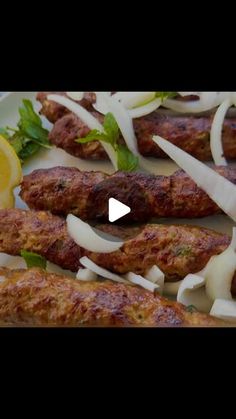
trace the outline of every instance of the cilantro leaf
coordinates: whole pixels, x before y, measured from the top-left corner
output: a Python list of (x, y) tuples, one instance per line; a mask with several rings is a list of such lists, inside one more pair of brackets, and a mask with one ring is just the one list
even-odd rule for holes
[(134, 171), (138, 166), (138, 157), (133, 154), (126, 146), (122, 145), (118, 144), (120, 145), (117, 145), (117, 154), (118, 168), (119, 170), (128, 171)]
[(84, 144), (92, 141), (99, 140), (97, 141), (102, 141), (110, 144), (110, 139), (107, 135), (106, 133), (103, 133), (97, 130), (91, 130), (88, 135), (85, 137), (75, 141), (82, 144)]
[(110, 142), (111, 144), (115, 144), (118, 141), (119, 137), (119, 127), (112, 113), (108, 113), (105, 117), (103, 127), (104, 125), (104, 129), (111, 141)]
[(26, 145), (21, 148), (23, 149), (19, 152), (19, 156), (22, 161), (24, 161), (35, 154), (40, 150), (41, 146), (38, 144), (34, 142), (31, 141), (26, 144)]
[(9, 133), (8, 133), (7, 129), (3, 128), (0, 128), (0, 135), (6, 139), (9, 139), (10, 137)]
[(190, 305), (186, 307), (186, 311), (191, 313), (196, 312), (197, 312), (197, 308), (193, 305)]
[(126, 145), (119, 144), (120, 132), (119, 127), (112, 113), (107, 113), (105, 116), (103, 126), (105, 132), (101, 132), (97, 130), (93, 130), (89, 132), (89, 133), (86, 137), (75, 140), (77, 142), (81, 144), (89, 143), (89, 142), (97, 140), (103, 142), (107, 143), (111, 145), (115, 151), (117, 156), (117, 165), (119, 170), (128, 171), (132, 171), (137, 169), (138, 165), (138, 157), (131, 152)]
[(31, 101), (27, 99), (23, 99), (23, 101), (22, 101), (24, 106), (19, 108), (19, 112), (22, 121), (27, 120), (28, 120), (37, 125), (41, 126), (42, 124), (41, 120), (38, 114), (36, 114), (33, 108), (33, 105)]
[(20, 154), (23, 148), (23, 142), (22, 138), (21, 138), (18, 136), (12, 136), (11, 138), (10, 136), (8, 140), (11, 145), (14, 149), (17, 155), (21, 158)]
[(41, 119), (34, 109), (31, 100), (23, 99), (23, 105), (19, 109), (20, 118), (17, 125), (17, 128), (6, 127), (0, 129), (0, 135), (3, 135), (9, 142), (12, 146), (23, 163), (24, 163), (26, 159), (30, 157), (40, 150), (41, 147), (45, 148), (50, 149), (51, 147), (48, 137), (49, 131), (43, 128)]
[(21, 250), (21, 255), (24, 259), (26, 263), (27, 267), (27, 268), (38, 267), (43, 268), (41, 269), (46, 269), (47, 264), (47, 260), (45, 258), (38, 254), (31, 252), (29, 252), (25, 250)]

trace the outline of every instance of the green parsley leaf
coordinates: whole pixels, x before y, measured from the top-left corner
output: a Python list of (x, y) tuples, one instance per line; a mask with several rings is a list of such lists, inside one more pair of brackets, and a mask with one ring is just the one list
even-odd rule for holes
[(47, 260), (45, 258), (38, 254), (31, 252), (29, 252), (25, 250), (21, 250), (21, 255), (24, 259), (26, 263), (27, 267), (27, 268), (38, 267), (43, 268), (41, 269), (46, 269), (47, 264)]
[(89, 133), (86, 137), (75, 140), (77, 143), (84, 144), (96, 140), (107, 143), (111, 145), (115, 151), (117, 155), (117, 165), (119, 170), (128, 171), (133, 171), (137, 169), (138, 165), (138, 157), (133, 154), (127, 147), (128, 146), (119, 144), (120, 132), (119, 127), (112, 113), (109, 113), (105, 115), (103, 127), (105, 132), (101, 132), (97, 130), (93, 130), (89, 132)]
[(117, 123), (112, 113), (108, 113), (105, 117), (103, 127), (104, 125), (104, 129), (107, 135), (110, 139), (111, 140), (110, 143), (112, 144), (116, 144), (119, 138), (119, 133), (120, 133), (118, 124)]
[(138, 157), (133, 154), (126, 146), (118, 144), (116, 149), (117, 153), (118, 168), (119, 170), (128, 171), (133, 171), (137, 168), (138, 164)]
[(88, 143), (92, 141), (99, 140), (97, 141), (102, 141), (110, 144), (110, 140), (109, 136), (105, 133), (103, 133), (97, 130), (91, 130), (88, 135), (85, 137), (75, 141), (82, 144)]
[(12, 146), (23, 163), (24, 163), (26, 159), (30, 157), (39, 151), (41, 147), (45, 148), (50, 149), (51, 147), (48, 137), (49, 131), (43, 128), (41, 119), (37, 113), (34, 110), (32, 102), (29, 100), (25, 99), (22, 101), (23, 105), (19, 108), (20, 120), (18, 121), (17, 128), (6, 127), (0, 129), (0, 135), (3, 135), (9, 142)]
[[(29, 141), (29, 142), (24, 145), (23, 145), (22, 149), (19, 153), (19, 156), (20, 158), (23, 162), (35, 154), (40, 150), (41, 146), (35, 142)], [(25, 142), (21, 143), (24, 144), (24, 143)]]
[(21, 159), (20, 154), (23, 149), (23, 139), (18, 136), (13, 136), (8, 139), (8, 140), (11, 145), (14, 149), (17, 155), (18, 155)]
[(8, 140), (10, 137), (9, 133), (8, 133), (7, 129), (3, 128), (0, 128), (0, 135), (6, 139)]
[(162, 102), (167, 99), (175, 97), (177, 94), (177, 92), (156, 92), (156, 98), (160, 98), (162, 101)]
[(19, 112), (22, 121), (27, 120), (28, 120), (32, 123), (34, 123), (37, 125), (41, 126), (42, 124), (41, 120), (38, 114), (36, 114), (33, 108), (33, 105), (31, 101), (27, 99), (22, 99), (23, 105), (24, 106), (19, 108)]
[(189, 313), (197, 312), (198, 311), (196, 307), (194, 305), (190, 305), (186, 307), (186, 311), (191, 312)]

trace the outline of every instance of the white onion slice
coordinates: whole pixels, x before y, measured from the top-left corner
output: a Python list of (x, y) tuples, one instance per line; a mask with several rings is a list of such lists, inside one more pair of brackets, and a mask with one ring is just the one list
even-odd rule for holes
[(230, 301), (222, 299), (216, 299), (214, 303), (210, 312), (210, 315), (230, 322), (235, 322), (236, 324), (236, 302), (234, 301)]
[(208, 267), (206, 277), (206, 290), (207, 294), (213, 301), (218, 298), (230, 300), (232, 299), (231, 290), (232, 279), (236, 269), (236, 262), (233, 248), (228, 247), (224, 252), (217, 256), (211, 258), (207, 266)]
[(97, 274), (90, 270), (91, 269), (84, 268), (80, 268), (76, 276), (76, 279), (83, 281), (96, 281), (97, 279)]
[(107, 104), (105, 100), (104, 99), (104, 95), (110, 96), (111, 95), (110, 92), (95, 92), (96, 94), (96, 101), (93, 105), (94, 109), (100, 113), (104, 115), (105, 115), (110, 112)]
[(137, 141), (134, 130), (132, 118), (130, 117), (129, 112), (125, 109), (123, 105), (112, 97), (110, 97), (104, 93), (100, 93), (107, 105), (109, 110), (114, 116), (128, 148), (133, 154), (139, 158), (139, 163), (142, 168), (150, 172), (150, 162), (142, 156), (140, 154), (138, 150)]
[(163, 292), (164, 282), (165, 276), (163, 272), (159, 269), (157, 265), (154, 265), (153, 267), (146, 272), (145, 277), (148, 281), (150, 281), (159, 286), (158, 292), (161, 293)]
[(81, 101), (82, 100), (84, 96), (84, 92), (66, 92), (67, 96), (73, 100), (77, 101)]
[(81, 266), (82, 265), (86, 268), (92, 271), (98, 275), (106, 279), (109, 279), (116, 282), (121, 283), (128, 284), (128, 281), (120, 276), (109, 271), (103, 268), (102, 268), (89, 259), (89, 258), (85, 256), (80, 259)]
[[(153, 112), (160, 107), (162, 103), (162, 99), (155, 99), (141, 106), (139, 106), (133, 109), (128, 109), (127, 111), (129, 115), (132, 119), (141, 117), (149, 114)], [(94, 109), (104, 115), (111, 111), (108, 104), (107, 103), (104, 99), (104, 95), (101, 94), (101, 92), (96, 92), (97, 99), (96, 103), (93, 104)], [(115, 100), (119, 101), (119, 99), (121, 103), (125, 108), (125, 106), (122, 100), (127, 93), (125, 92), (119, 92), (113, 95), (112, 94), (112, 99)], [(155, 96), (154, 92), (150, 92), (153, 94), (149, 98), (155, 97)], [(146, 98), (147, 100), (147, 95)], [(140, 101), (140, 96), (139, 99)]]
[(132, 119), (142, 117), (149, 114), (153, 112), (161, 106), (162, 102), (162, 100), (157, 98), (157, 99), (154, 100), (148, 103), (147, 104), (136, 108), (128, 111), (128, 112)]
[(177, 92), (179, 95), (183, 97), (192, 95), (196, 96), (200, 93), (198, 92)]
[(153, 292), (157, 289), (159, 293), (159, 286), (141, 276), (131, 272), (130, 272), (124, 276), (129, 281), (136, 285), (138, 285), (147, 290)]
[(120, 101), (125, 108), (128, 109), (132, 109), (143, 105), (146, 104), (151, 101), (155, 98), (155, 92), (116, 92), (112, 97), (118, 101)]
[(206, 282), (206, 292), (209, 298), (213, 300), (220, 299), (232, 300), (231, 288), (232, 282), (233, 277), (236, 269), (236, 228), (233, 228), (232, 240), (228, 248), (223, 252), (220, 255), (214, 256), (211, 258), (206, 267), (206, 276), (205, 274)]
[(69, 270), (64, 269), (55, 264), (51, 263), (52, 262), (47, 261), (47, 265), (46, 269), (48, 273), (54, 273), (58, 275), (61, 275), (73, 278), (74, 280), (76, 276), (76, 274), (75, 273)]
[(226, 113), (232, 103), (230, 99), (226, 99), (218, 108), (215, 114), (213, 122), (211, 127), (210, 140), (210, 145), (213, 158), (215, 164), (218, 165), (222, 165), (226, 166), (227, 162), (223, 155), (222, 134), (223, 125)]
[[(102, 124), (90, 113), (84, 108), (77, 103), (65, 97), (59, 95), (53, 94), (51, 94), (47, 96), (48, 100), (53, 101), (59, 104), (60, 104), (68, 109), (80, 118), (91, 130), (96, 129), (102, 132), (104, 132), (104, 130)], [(113, 148), (110, 144), (102, 142), (101, 143), (101, 144), (105, 150), (109, 157), (115, 169), (117, 170), (117, 157), (115, 152)]]
[(175, 282), (165, 282), (164, 285), (163, 293), (166, 295), (173, 296), (177, 296), (179, 289), (183, 281), (184, 280)]
[(212, 302), (206, 294), (204, 285), (206, 281), (203, 275), (203, 270), (197, 274), (190, 274), (185, 277), (180, 286), (178, 292), (177, 297), (177, 301), (187, 306), (193, 305), (200, 311), (208, 313), (212, 306)]
[(97, 93), (97, 97), (102, 96), (104, 100), (104, 101), (107, 105), (109, 110), (113, 115), (119, 127), (125, 141), (129, 149), (132, 153), (137, 155), (138, 151), (137, 146), (137, 141), (135, 136), (131, 116), (130, 118), (129, 114), (122, 104), (113, 98), (103, 93)]
[(198, 92), (199, 100), (193, 101), (184, 102), (174, 99), (167, 99), (163, 102), (163, 106), (174, 111), (182, 113), (199, 113), (207, 111), (214, 108), (219, 105), (232, 94), (229, 92)]
[(101, 234), (96, 233), (96, 229), (94, 229), (88, 224), (84, 222), (76, 216), (69, 214), (67, 217), (67, 229), (69, 234), (75, 242), (80, 246), (87, 250), (92, 252), (103, 253), (111, 253), (116, 251), (122, 247), (125, 243), (118, 238), (110, 235), (108, 236), (112, 239), (110, 240), (105, 239), (99, 235)]
[(116, 282), (125, 284), (129, 284), (130, 282), (136, 285), (139, 285), (144, 288), (152, 292), (160, 287), (157, 286), (159, 285), (154, 284), (146, 279), (139, 275), (137, 275), (131, 272), (127, 274), (123, 277), (119, 275), (113, 273), (103, 268), (102, 268), (96, 264), (87, 257), (82, 257), (80, 260), (81, 265), (95, 273), (100, 276), (106, 279), (109, 279)]
[(198, 186), (203, 189), (218, 206), (230, 217), (236, 222), (236, 186), (228, 180), (204, 164), (171, 143), (158, 136), (154, 136), (153, 141), (171, 158), (191, 177)]

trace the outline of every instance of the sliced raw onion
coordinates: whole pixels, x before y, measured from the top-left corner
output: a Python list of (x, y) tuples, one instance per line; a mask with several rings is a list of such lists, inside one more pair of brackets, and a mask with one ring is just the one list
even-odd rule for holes
[(207, 111), (214, 108), (219, 105), (226, 99), (230, 96), (231, 92), (198, 92), (199, 100), (193, 101), (184, 102), (174, 99), (168, 99), (163, 102), (163, 106), (174, 111), (182, 113), (199, 113)]
[(164, 285), (163, 293), (166, 295), (173, 296), (177, 296), (179, 289), (183, 281), (178, 281), (176, 282), (165, 282)]
[(156, 99), (148, 103), (147, 104), (136, 108), (128, 111), (128, 112), (132, 119), (142, 117), (149, 114), (153, 112), (160, 107), (162, 103), (161, 99)]
[[(129, 112), (125, 109), (123, 105), (111, 96), (111, 97), (104, 93), (100, 93), (107, 105), (109, 110), (113, 115), (118, 125), (127, 146), (130, 151), (139, 158), (139, 163), (142, 168), (150, 172), (150, 162), (142, 156), (140, 154), (138, 150), (137, 141), (134, 130), (132, 118), (130, 117)], [(96, 94), (99, 95), (99, 93)]]
[(177, 92), (179, 95), (183, 97), (192, 95), (197, 96), (198, 96), (199, 92)]
[(103, 268), (102, 268), (96, 264), (87, 257), (85, 256), (86, 257), (82, 257), (80, 260), (81, 265), (95, 273), (100, 276), (106, 279), (109, 279), (113, 281), (125, 284), (128, 284), (128, 281), (120, 276), (109, 271)]
[(84, 96), (84, 92), (66, 92), (67, 96), (72, 99), (76, 101), (80, 101), (82, 100)]
[(84, 268), (80, 268), (76, 276), (76, 279), (83, 281), (96, 281), (97, 279), (97, 274), (90, 270), (91, 269)]
[(236, 186), (228, 180), (207, 166), (173, 144), (158, 136), (154, 136), (153, 141), (171, 158), (191, 177), (198, 186), (203, 189), (218, 206), (230, 217), (236, 222)]
[(215, 116), (211, 127), (210, 140), (210, 145), (213, 158), (215, 164), (218, 165), (222, 165), (226, 166), (227, 162), (223, 155), (224, 155), (222, 141), (222, 135), (223, 125), (226, 113), (229, 108), (232, 104), (232, 103), (230, 99), (226, 99), (218, 108), (215, 114)]
[(77, 244), (83, 248), (89, 251), (99, 253), (111, 253), (116, 251), (122, 247), (124, 243), (119, 238), (109, 235), (111, 240), (108, 240), (100, 236), (98, 230), (92, 228), (91, 226), (72, 214), (67, 215), (67, 228), (69, 234), (75, 242)]
[[(103, 126), (100, 123), (95, 117), (84, 108), (78, 104), (67, 98), (59, 95), (51, 94), (47, 96), (48, 100), (53, 101), (65, 107), (75, 114), (92, 130), (96, 129), (102, 132), (104, 132)], [(102, 142), (101, 143), (101, 144), (107, 153), (115, 169), (117, 170), (117, 157), (115, 152), (113, 148), (110, 144)]]
[(201, 271), (197, 274), (190, 274), (185, 277), (180, 286), (178, 292), (177, 297), (177, 301), (187, 306), (193, 305), (200, 311), (208, 313), (211, 308), (212, 304), (212, 300), (208, 298), (206, 294), (204, 284), (205, 286), (205, 278), (203, 277)]
[(47, 262), (47, 269), (46, 267), (47, 272), (52, 273), (54, 273), (58, 275), (63, 275), (75, 279), (76, 275), (75, 273), (69, 270), (67, 270), (63, 269), (57, 265), (52, 263), (48, 261)]
[(127, 274), (126, 273), (125, 277), (127, 280), (136, 285), (138, 285), (147, 290), (153, 292), (156, 290), (159, 292), (159, 286), (139, 275), (138, 275), (131, 272)]
[(158, 290), (159, 286), (147, 280), (141, 276), (135, 274), (131, 272), (127, 274), (123, 277), (119, 275), (113, 273), (103, 268), (102, 268), (96, 264), (87, 257), (82, 257), (80, 260), (81, 265), (95, 273), (100, 276), (106, 279), (125, 284), (130, 284), (130, 282), (136, 285), (139, 285), (144, 288), (152, 292), (156, 290)]
[(113, 95), (114, 100), (115, 99), (121, 102), (123, 106), (127, 109), (132, 109), (137, 107), (142, 106), (155, 99), (155, 92), (118, 92)]
[(157, 265), (154, 265), (153, 267), (146, 272), (145, 277), (148, 281), (150, 281), (159, 286), (158, 292), (161, 293), (163, 292), (164, 282), (165, 276), (163, 272), (159, 269)]
[(236, 324), (236, 302), (234, 301), (230, 301), (222, 299), (215, 299), (214, 303), (210, 312), (210, 315), (230, 322), (235, 322)]
[(113, 115), (118, 125), (126, 143), (129, 149), (132, 153), (137, 155), (138, 151), (137, 146), (137, 141), (135, 136), (133, 127), (132, 120), (129, 115), (129, 114), (123, 105), (112, 97), (107, 96), (109, 95), (102, 93), (97, 93), (97, 96), (103, 97), (105, 103), (106, 103), (109, 110)]
[(109, 109), (107, 103), (104, 99), (104, 95), (111, 96), (111, 93), (109, 92), (95, 92), (96, 94), (96, 101), (93, 105), (94, 109), (96, 110), (103, 115), (106, 115), (108, 112), (109, 114)]
[[(141, 117), (149, 114), (153, 112), (158, 108), (160, 107), (162, 103), (162, 99), (155, 99), (155, 95), (153, 91), (149, 94), (149, 99), (154, 97), (154, 100), (149, 100), (148, 103), (141, 105), (138, 106), (133, 109), (127, 109), (128, 114), (132, 119)], [(111, 111), (107, 103), (104, 99), (104, 92), (102, 95), (101, 92), (96, 92), (97, 100), (95, 104), (93, 104), (93, 107), (99, 112), (104, 115)], [(123, 102), (123, 100), (122, 100), (127, 93), (123, 92), (118, 92), (112, 96), (112, 99), (116, 100), (121, 102), (122, 106), (126, 107)], [(151, 93), (153, 93), (154, 95), (151, 96)], [(144, 99), (144, 97), (141, 98)], [(147, 100), (147, 95), (146, 98)], [(140, 96), (139, 99), (140, 101)]]
[(213, 300), (219, 299), (232, 300), (231, 288), (232, 282), (233, 277), (236, 269), (236, 228), (233, 228), (233, 234), (231, 243), (227, 249), (219, 255), (212, 257), (208, 263), (206, 267), (206, 292), (209, 298)]

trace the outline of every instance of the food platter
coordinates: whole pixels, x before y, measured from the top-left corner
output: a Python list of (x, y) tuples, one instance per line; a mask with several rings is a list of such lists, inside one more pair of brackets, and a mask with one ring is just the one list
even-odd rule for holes
[[(112, 164), (107, 161), (95, 161), (83, 160), (72, 156), (63, 150), (53, 146), (51, 150), (42, 149), (33, 157), (27, 160), (23, 167), (23, 174), (26, 175), (37, 169), (48, 169), (56, 166), (75, 167), (82, 171), (100, 171), (111, 175), (114, 171)], [(30, 99), (32, 102), (36, 111), (40, 111), (40, 105), (36, 100), (36, 92), (11, 92), (0, 98), (0, 127), (11, 126), (16, 126), (17, 122), (19, 118), (18, 111), (23, 99)], [(154, 223), (167, 224), (178, 224), (193, 225), (210, 228), (221, 233), (225, 233), (231, 236), (234, 223), (230, 218), (225, 215), (218, 215), (195, 219), (177, 219), (173, 218), (152, 220)], [(160, 159), (148, 158), (148, 163), (153, 174), (168, 176), (174, 173), (179, 168), (174, 162), (168, 159)], [(14, 269), (21, 268), (25, 268), (25, 261), (20, 257), (7, 255), (0, 252), (0, 266)], [(57, 266), (50, 263), (48, 266), (48, 272), (63, 273), (70, 277), (75, 278), (77, 274), (64, 270)], [(21, 209), (28, 209), (27, 205), (23, 202), (19, 196), (19, 188), (16, 188), (14, 193), (15, 195), (15, 207)], [(50, 130), (52, 126), (43, 116), (42, 118), (44, 127)], [(236, 163), (231, 163), (232, 167), (236, 167)]]

